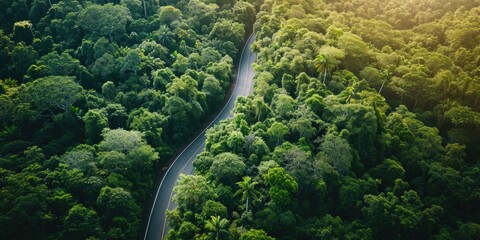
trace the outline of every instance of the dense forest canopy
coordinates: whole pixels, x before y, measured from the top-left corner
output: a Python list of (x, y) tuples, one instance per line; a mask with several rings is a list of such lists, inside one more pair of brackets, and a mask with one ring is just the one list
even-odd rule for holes
[(252, 48), (257, 55), (254, 94), (237, 100), (233, 117), (208, 130), (205, 151), (194, 161), (195, 175), (181, 177), (173, 198), (179, 206), (169, 213), (170, 239), (480, 239), (480, 125), (480, 0), (263, 0), (166, 0), (5, 0), (0, 2), (0, 235), (2, 239), (134, 239), (142, 235), (142, 223), (154, 186), (155, 175), (222, 102), (232, 79), (234, 62), (246, 36), (253, 30), (257, 36)]
[(0, 239), (134, 239), (143, 234), (142, 222), (154, 191), (154, 179), (173, 154), (216, 110), (223, 100), (233, 76), (233, 64), (245, 38), (251, 31), (255, 17), (255, 6), (248, 2), (232, 0), (224, 1), (206, 1), (200, 0), (180, 1), (126, 0), (4, 0), (0, 4)]
[(194, 162), (196, 175), (182, 177), (175, 191), (178, 207), (169, 213), (170, 227), (168, 239), (480, 239), (480, 187), (480, 155), (479, 140), (480, 110), (478, 102), (480, 95), (480, 1), (413, 0), (409, 1), (317, 0), (265, 0), (260, 6), (254, 25), (256, 40), (252, 47), (257, 54), (254, 94), (237, 100), (234, 117), (208, 130), (205, 151)]

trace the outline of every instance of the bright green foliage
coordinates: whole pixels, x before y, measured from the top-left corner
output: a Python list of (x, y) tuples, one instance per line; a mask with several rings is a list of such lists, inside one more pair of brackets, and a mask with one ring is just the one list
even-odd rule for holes
[(271, 198), (275, 203), (283, 205), (291, 203), (292, 198), (292, 194), (296, 192), (298, 188), (297, 182), (288, 174), (287, 174), (283, 168), (273, 168), (268, 171), (263, 177), (265, 181), (270, 187), (269, 194)]
[(230, 148), (235, 152), (240, 152), (242, 149), (245, 143), (245, 138), (242, 133), (238, 131), (233, 131), (235, 132), (231, 132), (230, 135), (227, 140), (227, 143), (229, 147)]
[(246, 33), (250, 30), (254, 23), (255, 15), (256, 15), (255, 8), (252, 4), (251, 2), (243, 1), (239, 1), (235, 2), (234, 0), (233, 12), (233, 16), (234, 15), (237, 22), (244, 24)]
[[(382, 194), (378, 196), (372, 195), (367, 195), (364, 197), (366, 205), (362, 210), (366, 215), (367, 213), (373, 224), (377, 224), (377, 231), (385, 231), (394, 227), (398, 227), (404, 230), (416, 229), (421, 222), (423, 212), (419, 211), (423, 206), (423, 204), (419, 198), (418, 194), (414, 190), (410, 190), (403, 193), (402, 197), (398, 197), (389, 192), (385, 195)], [(377, 234), (381, 234), (381, 232), (377, 232)]]
[(205, 225), (205, 229), (209, 231), (212, 238), (216, 240), (224, 239), (226, 238), (222, 236), (228, 236), (228, 231), (226, 231), (226, 230), (228, 226), (228, 221), (229, 220), (220, 218), (220, 216), (211, 216), (211, 219), (207, 221)]
[(203, 176), (194, 176), (182, 175), (177, 186), (174, 188), (175, 194), (174, 200), (178, 203), (180, 210), (184, 212), (190, 210), (192, 210), (199, 213), (206, 202), (210, 199), (215, 199), (216, 194), (210, 185), (207, 181)]
[(177, 236), (178, 239), (190, 239), (194, 238), (195, 234), (199, 231), (199, 228), (194, 225), (193, 223), (186, 221), (184, 223), (183, 221), (178, 231)]
[(163, 23), (168, 24), (181, 18), (182, 16), (182, 15), (181, 11), (173, 6), (164, 6), (159, 9), (159, 20)]
[(210, 31), (210, 35), (223, 41), (229, 41), (233, 43), (237, 48), (241, 45), (243, 38), (245, 34), (245, 30), (242, 24), (228, 20), (225, 19), (215, 23), (211, 32)]
[[(473, 43), (479, 28), (478, 1), (457, 1), (446, 6), (442, 0), (422, 1), (374, 1), (327, 1), (323, 3), (280, 1), (265, 1), (260, 5), (254, 26), (256, 38), (252, 48), (258, 57), (255, 65), (254, 94), (237, 101), (233, 119), (226, 121), (208, 131), (205, 153), (198, 160), (197, 173), (212, 179), (220, 202), (232, 213), (232, 239), (268, 235), (283, 239), (475, 239), (480, 213), (475, 205), (479, 191), (477, 182), (479, 143), (476, 137), (478, 133), (478, 48)], [(245, 193), (244, 187), (232, 191), (232, 183), (205, 170), (215, 162), (214, 157), (230, 151), (245, 158), (245, 180), (237, 184), (255, 183), (260, 196), (254, 200), (254, 211), (245, 212), (236, 220), (236, 214), (246, 203), (247, 197), (239, 201), (239, 195)], [(197, 236), (206, 238), (208, 230), (200, 229)], [(240, 229), (262, 229), (252, 233)], [(235, 191), (238, 199), (231, 201)]]
[(224, 98), (224, 94), (222, 90), (222, 87), (219, 80), (214, 77), (207, 77), (204, 81), (202, 89), (202, 92), (204, 92), (206, 96), (206, 100), (209, 105), (211, 106), (215, 106), (219, 104), (223, 99)]
[(345, 53), (345, 57), (342, 63), (343, 66), (351, 70), (356, 73), (362, 69), (367, 65), (370, 60), (370, 58), (367, 45), (363, 42), (361, 38), (356, 35), (349, 33), (345, 33), (338, 38), (338, 47)]
[(141, 69), (140, 64), (142, 60), (141, 56), (138, 50), (134, 49), (131, 49), (127, 54), (125, 58), (124, 57), (124, 61), (121, 65), (121, 69), (120, 70), (124, 72), (128, 72), (130, 71), (135, 73), (136, 76), (138, 70), (139, 71)]
[(188, 114), (192, 111), (192, 107), (186, 102), (181, 98), (176, 96), (168, 98), (164, 109), (166, 113), (169, 117), (170, 128), (173, 133), (173, 139), (180, 139), (185, 136), (185, 134), (192, 128), (186, 124), (187, 120), (189, 116)]
[(142, 135), (140, 132), (134, 131), (127, 131), (123, 129), (116, 129), (114, 130), (110, 130), (106, 131), (102, 134), (105, 140), (101, 141), (98, 146), (100, 150), (107, 151), (116, 151), (121, 152), (126, 154), (136, 148), (141, 146), (143, 144)]
[(165, 90), (167, 85), (171, 82), (174, 78), (175, 77), (173, 73), (169, 68), (164, 68), (166, 69), (162, 69), (156, 70), (152, 73), (153, 77), (153, 86), (157, 89), (161, 90)]
[(251, 229), (244, 233), (240, 236), (240, 240), (273, 240), (275, 239), (269, 236), (268, 236), (266, 232), (262, 230), (252, 229)]
[(272, 105), (274, 106), (273, 109), (277, 116), (283, 117), (287, 117), (294, 112), (296, 105), (293, 98), (286, 94), (280, 94), (274, 101)]
[(109, 100), (113, 100), (116, 94), (115, 84), (109, 80), (102, 85), (102, 92), (105, 97)]
[(236, 193), (235, 191), (235, 196), (241, 195), (242, 197), (242, 201), (246, 201), (246, 206), (245, 211), (248, 212), (249, 202), (249, 200), (257, 200), (258, 198), (259, 193), (255, 188), (255, 186), (259, 183), (255, 182), (252, 182), (252, 179), (248, 176), (244, 177), (243, 176), (243, 181), (239, 182), (237, 182), (238, 187), (239, 185), (239, 191), (238, 189)]
[(337, 66), (345, 56), (345, 52), (341, 50), (334, 47), (328, 46), (321, 46), (323, 47), (319, 50), (319, 54), (315, 59), (315, 67), (321, 77), (323, 74), (323, 78), (322, 82), (325, 83), (325, 80), (328, 72), (330, 72), (333, 68)]

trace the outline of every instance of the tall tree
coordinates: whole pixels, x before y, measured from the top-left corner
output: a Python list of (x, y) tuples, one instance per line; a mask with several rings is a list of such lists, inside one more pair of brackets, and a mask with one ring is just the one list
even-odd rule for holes
[(322, 48), (320, 48), (319, 53), (315, 59), (315, 63), (314, 65), (316, 69), (319, 73), (321, 78), (322, 73), (323, 71), (323, 81), (321, 82), (325, 83), (326, 76), (328, 72), (330, 72), (333, 68), (337, 66), (345, 56), (345, 53), (341, 50), (334, 47), (328, 46), (322, 46)]
[(211, 219), (207, 221), (204, 228), (211, 232), (211, 236), (216, 240), (224, 239), (224, 237), (223, 236), (227, 235), (229, 233), (226, 229), (228, 228), (228, 221), (227, 219), (223, 219), (219, 216), (211, 216)]
[(191, 211), (198, 213), (200, 213), (203, 207), (207, 201), (211, 199), (215, 199), (217, 195), (206, 178), (202, 176), (186, 175), (181, 175), (177, 186), (175, 186), (174, 190), (176, 194), (173, 198), (178, 204), (179, 207), (182, 212)]
[(93, 144), (100, 142), (103, 129), (108, 127), (108, 120), (100, 111), (96, 110), (89, 110), (86, 115), (82, 118), (85, 123), (85, 131), (87, 135), (88, 139), (89, 142)]
[(109, 4), (101, 5), (93, 4), (86, 7), (79, 15), (79, 24), (82, 28), (95, 35), (104, 36), (108, 36), (112, 42), (114, 36), (118, 34), (122, 34), (126, 32), (126, 28), (127, 22), (132, 21), (132, 17), (128, 8), (122, 5), (114, 5), (110, 3)]
[(248, 176), (244, 176), (246, 177), (243, 177), (243, 181), (237, 182), (237, 186), (238, 185), (240, 189), (237, 190), (234, 196), (242, 195), (242, 201), (246, 201), (246, 208), (245, 212), (248, 212), (249, 206), (249, 199), (257, 200), (260, 193), (255, 189), (255, 187), (258, 183), (254, 181), (252, 182), (252, 178)]
[(74, 81), (75, 77), (57, 76), (51, 76), (49, 77), (41, 78), (25, 85), (25, 98), (40, 111), (45, 111), (53, 114), (57, 110), (61, 110), (65, 112), (70, 112), (73, 104), (81, 98), (82, 88), (79, 84)]

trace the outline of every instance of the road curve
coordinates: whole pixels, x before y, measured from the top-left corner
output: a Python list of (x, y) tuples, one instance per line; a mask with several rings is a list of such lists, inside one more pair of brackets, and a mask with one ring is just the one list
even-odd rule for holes
[(175, 208), (175, 204), (172, 202), (173, 190), (181, 173), (186, 174), (193, 174), (193, 161), (197, 155), (203, 151), (205, 139), (205, 131), (211, 126), (230, 116), (231, 112), (234, 107), (235, 101), (238, 96), (245, 96), (251, 92), (252, 88), (252, 80), (254, 73), (252, 64), (255, 59), (255, 55), (250, 51), (250, 46), (254, 39), (253, 33), (247, 41), (242, 51), (239, 63), (234, 89), (229, 99), (219, 114), (177, 157), (167, 171), (162, 180), (156, 193), (155, 199), (152, 207), (144, 236), (144, 240), (155, 240), (164, 239), (169, 230), (165, 213), (167, 209), (171, 210)]

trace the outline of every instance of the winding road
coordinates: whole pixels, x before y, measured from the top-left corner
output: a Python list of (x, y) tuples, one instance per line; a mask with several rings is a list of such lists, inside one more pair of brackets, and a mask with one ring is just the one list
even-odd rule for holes
[(252, 64), (255, 59), (255, 55), (250, 51), (250, 46), (254, 39), (253, 33), (247, 41), (242, 51), (239, 63), (233, 92), (225, 105), (218, 115), (176, 158), (168, 169), (162, 180), (156, 193), (155, 199), (150, 214), (145, 233), (144, 240), (155, 240), (164, 239), (169, 230), (166, 215), (166, 210), (173, 210), (176, 204), (172, 201), (173, 189), (176, 184), (180, 174), (193, 174), (193, 162), (197, 155), (203, 151), (206, 138), (205, 131), (211, 126), (231, 116), (231, 112), (234, 107), (237, 96), (246, 96), (252, 91), (252, 80), (254, 73)]

